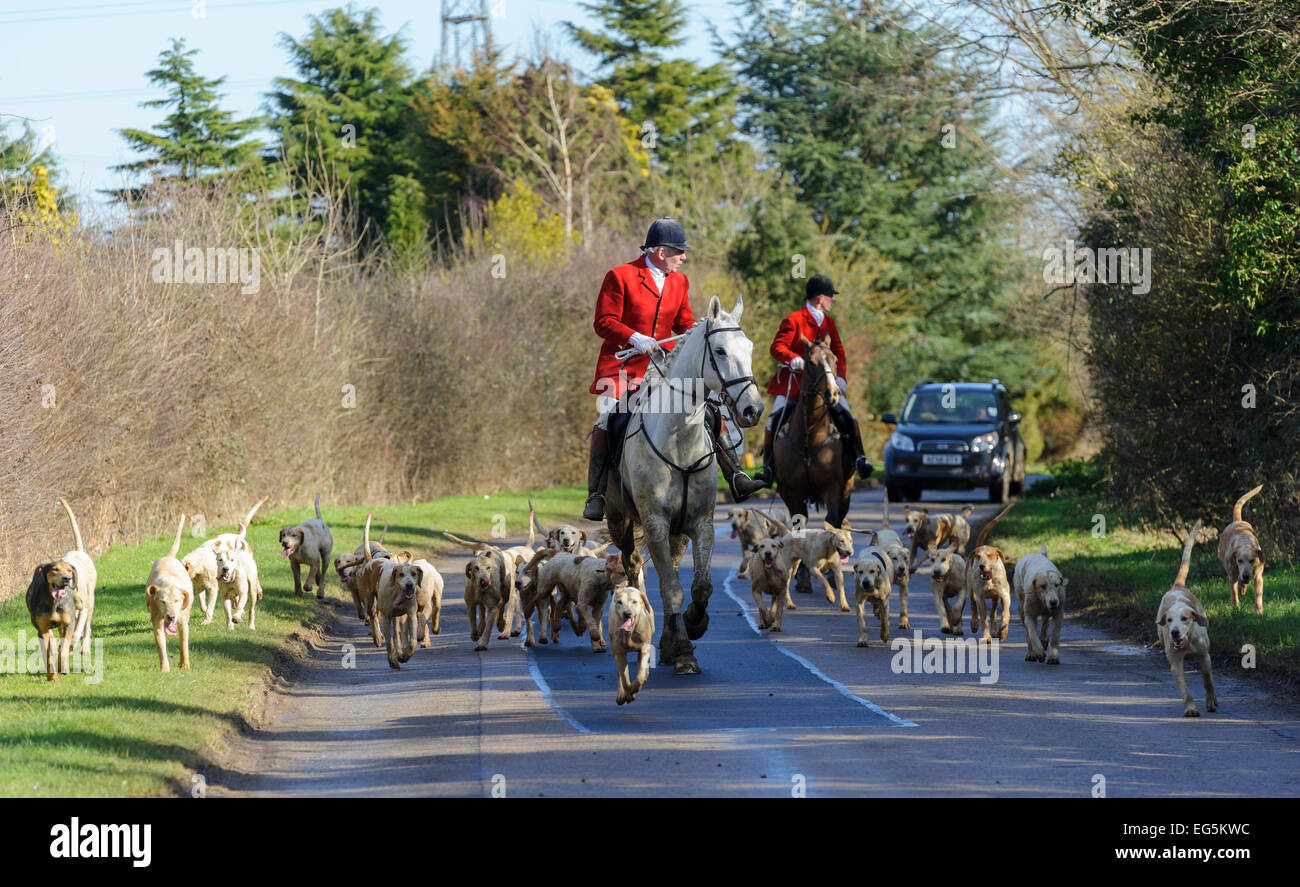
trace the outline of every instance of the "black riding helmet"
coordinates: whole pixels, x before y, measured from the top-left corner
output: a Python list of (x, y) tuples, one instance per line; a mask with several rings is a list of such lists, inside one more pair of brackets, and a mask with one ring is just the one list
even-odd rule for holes
[(687, 244), (684, 228), (680, 223), (669, 217), (664, 217), (656, 220), (651, 225), (642, 249), (651, 249), (661, 246), (687, 251), (691, 247)]
[(808, 280), (805, 289), (805, 300), (810, 300), (819, 295), (835, 295), (839, 292), (834, 289), (832, 282), (829, 277), (823, 274), (817, 274)]

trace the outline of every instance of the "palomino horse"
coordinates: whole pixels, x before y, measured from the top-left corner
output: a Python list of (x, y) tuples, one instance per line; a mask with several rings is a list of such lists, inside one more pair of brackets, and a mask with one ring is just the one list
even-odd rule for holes
[(855, 475), (846, 463), (846, 451), (840, 435), (836, 433), (830, 410), (838, 401), (840, 394), (836, 381), (836, 359), (825, 339), (812, 342), (804, 339), (806, 345), (803, 375), (798, 402), (784, 432), (776, 437), (773, 446), (774, 466), (778, 492), (792, 515), (801, 514), (807, 516), (807, 503), (821, 503), (827, 508), (827, 522), (839, 528), (848, 512)]
[[(743, 297), (728, 314), (714, 295), (706, 315), (671, 353), (666, 367), (648, 378), (629, 403), (630, 418), (620, 455), (609, 472), (606, 495), (607, 525), (629, 575), (637, 575), (642, 566), (641, 549), (647, 545), (659, 579), (665, 621), (660, 641), (660, 664), (672, 663), (677, 674), (699, 674), (692, 641), (701, 637), (708, 628), (707, 606), (712, 592), (710, 570), (715, 534), (713, 517), (718, 485), (712, 439), (705, 420), (701, 385), (725, 402), (742, 426), (751, 427), (758, 422), (764, 407), (751, 367), (753, 344), (739, 328)], [(693, 543), (692, 602), (683, 614), (684, 592), (678, 577), (678, 568), (688, 542)], [(676, 402), (677, 409), (665, 408), (667, 402)]]

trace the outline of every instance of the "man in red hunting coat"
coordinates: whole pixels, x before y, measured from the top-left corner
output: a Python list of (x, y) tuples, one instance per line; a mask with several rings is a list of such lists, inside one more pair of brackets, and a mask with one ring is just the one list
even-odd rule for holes
[(805, 305), (784, 318), (770, 348), (770, 353), (780, 366), (768, 385), (767, 392), (775, 396), (772, 412), (764, 434), (763, 456), (764, 464), (754, 479), (767, 487), (773, 480), (773, 435), (798, 402), (803, 365), (801, 336), (813, 341), (829, 336), (831, 352), (835, 355), (839, 376), (835, 379), (841, 395), (831, 413), (832, 420), (840, 432), (851, 440), (858, 474), (864, 480), (870, 477), (873, 466), (866, 458), (857, 421), (852, 415), (846, 398), (847, 386), (847, 360), (836, 324), (830, 314), (836, 293), (830, 278), (817, 273), (808, 281), (805, 288)]
[[(607, 272), (596, 301), (594, 330), (603, 340), (590, 393), (597, 395), (598, 420), (592, 432), (588, 480), (589, 494), (583, 516), (590, 521), (604, 520), (604, 494), (608, 463), (608, 420), (628, 386), (640, 384), (655, 349), (671, 350), (676, 343), (657, 344), (659, 340), (688, 331), (695, 323), (688, 296), (689, 279), (679, 270), (689, 249), (683, 226), (672, 218), (661, 218), (651, 224), (640, 258)], [(719, 413), (710, 404), (705, 414), (715, 445), (715, 454), (738, 502), (763, 487), (743, 473), (726, 447), (718, 443)], [(622, 363), (615, 355), (630, 346), (639, 353)]]

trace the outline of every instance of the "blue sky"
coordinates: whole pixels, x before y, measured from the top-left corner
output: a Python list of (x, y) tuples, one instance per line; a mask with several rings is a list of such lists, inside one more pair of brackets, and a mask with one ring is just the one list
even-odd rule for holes
[[(134, 159), (114, 130), (128, 127), (149, 129), (163, 118), (162, 111), (138, 108), (138, 102), (159, 96), (144, 77), (173, 37), (184, 37), (189, 47), (201, 50), (195, 61), (198, 72), (206, 77), (227, 76), (222, 106), (244, 116), (258, 112), (273, 77), (295, 75), (278, 43), (281, 31), (298, 37), (306, 32), (306, 16), (346, 4), (306, 0), (104, 0), (0, 0), (0, 113), (25, 117), (53, 143), (64, 173), (63, 184), (82, 195), (122, 184), (120, 175), (108, 171), (111, 166)], [(532, 46), (535, 27), (547, 34), (550, 46), (584, 67), (594, 62), (569, 42), (559, 24), (566, 20), (592, 24), (577, 3), (570, 0), (493, 0), (505, 16), (493, 20), (494, 42), (522, 55)], [(426, 68), (440, 51), (440, 0), (386, 0), (357, 6), (378, 6), (387, 32), (405, 26), (409, 59), (416, 68)], [(687, 28), (689, 41), (679, 54), (703, 61), (714, 61), (706, 20), (717, 22), (724, 34), (730, 32), (735, 9), (723, 0), (686, 1), (697, 21)]]

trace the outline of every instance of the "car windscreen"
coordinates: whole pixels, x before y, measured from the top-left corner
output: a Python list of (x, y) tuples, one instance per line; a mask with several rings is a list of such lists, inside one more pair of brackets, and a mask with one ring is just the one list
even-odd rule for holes
[(996, 395), (990, 390), (969, 390), (938, 387), (911, 392), (902, 412), (901, 424), (910, 425), (943, 424), (996, 424), (999, 420), (999, 412)]

